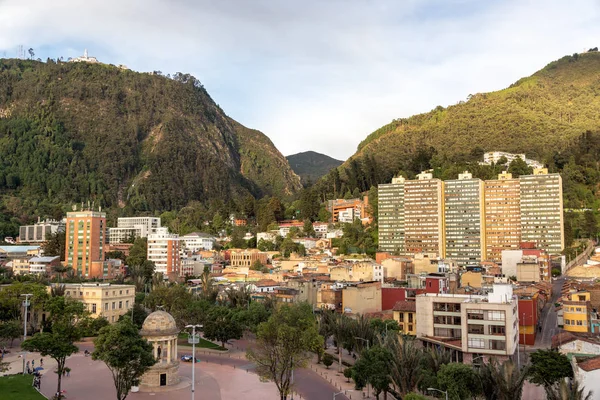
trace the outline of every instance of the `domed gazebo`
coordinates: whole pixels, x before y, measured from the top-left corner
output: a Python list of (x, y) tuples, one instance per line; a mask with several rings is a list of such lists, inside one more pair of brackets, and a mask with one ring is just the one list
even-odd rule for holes
[(169, 313), (160, 310), (152, 313), (145, 319), (140, 334), (153, 345), (153, 353), (158, 362), (153, 366), (142, 376), (140, 384), (140, 390), (145, 391), (152, 391), (159, 387), (177, 385), (180, 381), (178, 374), (179, 363), (177, 353), (177, 336), (179, 332), (174, 319)]

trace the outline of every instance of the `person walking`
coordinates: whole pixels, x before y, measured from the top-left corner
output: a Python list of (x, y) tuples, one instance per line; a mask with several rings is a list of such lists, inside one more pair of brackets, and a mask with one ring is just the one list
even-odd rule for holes
[(41, 358), (40, 361), (40, 366), (43, 367), (43, 358)]

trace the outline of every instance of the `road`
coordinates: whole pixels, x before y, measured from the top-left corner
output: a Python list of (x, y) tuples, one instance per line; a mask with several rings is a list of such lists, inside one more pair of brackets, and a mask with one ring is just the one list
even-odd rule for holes
[(566, 278), (564, 277), (560, 277), (553, 283), (551, 300), (545, 305), (541, 315), (542, 323), (542, 333), (536, 337), (534, 348), (550, 348), (552, 343), (552, 336), (558, 332), (557, 323), (557, 314), (554, 305), (560, 298), (561, 290)]

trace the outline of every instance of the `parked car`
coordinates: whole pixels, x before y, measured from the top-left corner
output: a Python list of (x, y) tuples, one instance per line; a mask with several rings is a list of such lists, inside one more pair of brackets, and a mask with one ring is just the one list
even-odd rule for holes
[[(193, 357), (191, 356), (193, 355), (185, 355), (181, 356), (181, 361), (186, 362), (192, 362)], [(200, 362), (200, 361), (197, 357), (195, 361), (196, 363)]]

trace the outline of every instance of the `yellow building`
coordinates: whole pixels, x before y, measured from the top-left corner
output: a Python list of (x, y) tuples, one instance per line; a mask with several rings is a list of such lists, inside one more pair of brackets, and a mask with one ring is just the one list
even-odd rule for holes
[(467, 271), (460, 276), (460, 280), (461, 284), (462, 287), (469, 286), (471, 287), (480, 289), (482, 286), (482, 272)]
[(393, 308), (393, 319), (398, 322), (400, 329), (400, 333), (412, 335), (416, 335), (416, 302), (412, 301), (397, 301)]
[(414, 268), (414, 274), (422, 274), (439, 273), (439, 258), (434, 254), (425, 254), (421, 253), (419, 254), (415, 254), (413, 258)]
[(499, 175), (497, 180), (484, 181), (485, 213), (485, 242), (486, 248), (485, 259), (494, 262), (501, 262), (503, 250), (518, 250), (521, 237), (520, 189), (520, 181), (517, 179), (513, 179), (511, 174), (506, 172)]
[(105, 246), (106, 214), (101, 212), (91, 211), (76, 211), (67, 213), (66, 232), (65, 261), (64, 264), (72, 268), (77, 275), (87, 277), (103, 277), (108, 275), (104, 265), (105, 255)]
[(101, 316), (105, 317), (110, 322), (116, 322), (120, 316), (130, 311), (134, 304), (135, 300), (135, 285), (115, 285), (108, 283), (84, 283), (78, 284), (68, 283), (64, 283), (65, 289), (65, 295), (83, 302), (93, 318)]
[(563, 330), (571, 332), (589, 332), (591, 327), (591, 304), (590, 302), (591, 296), (590, 292), (585, 291), (581, 291), (567, 294), (567, 299), (563, 300), (563, 319), (564, 323)]
[(16, 258), (12, 260), (11, 259), (12, 270), (15, 275), (29, 274), (30, 272), (29, 258)]
[(378, 281), (382, 282), (384, 277), (383, 268), (381, 265), (371, 262), (360, 262), (337, 266), (330, 268), (330, 279), (333, 281), (360, 282)]
[(372, 282), (370, 283), (363, 283), (345, 287), (342, 291), (342, 309), (344, 313), (351, 314), (361, 314), (377, 312), (381, 312), (382, 306), (381, 283), (377, 282)]

